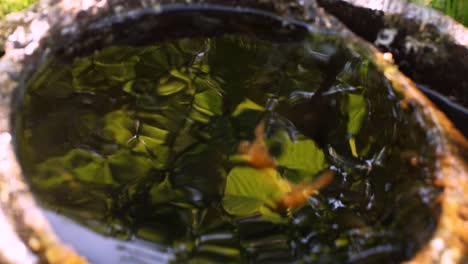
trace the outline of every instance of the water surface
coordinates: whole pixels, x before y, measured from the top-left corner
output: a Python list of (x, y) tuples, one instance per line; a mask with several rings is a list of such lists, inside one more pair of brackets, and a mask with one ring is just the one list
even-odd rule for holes
[[(48, 214), (58, 233), (92, 261), (100, 264), (111, 251), (83, 246), (86, 242), (77, 236), (70, 236), (62, 221), (52, 220), (65, 216), (102, 237), (95, 241), (118, 241), (142, 250), (135, 254), (145, 258), (143, 251), (151, 251), (146, 261), (182, 263), (373, 263), (380, 261), (395, 263), (410, 258), (434, 231), (438, 211), (435, 200), (438, 191), (432, 184), (433, 151), (416, 121), (403, 111), (390, 85), (368, 60), (336, 38), (312, 35), (300, 42), (274, 43), (237, 35), (213, 38), (184, 39), (143, 47), (114, 46), (68, 64), (55, 57), (40, 69), (28, 84), (16, 124), (16, 139), (19, 158), (32, 189), (45, 209), (55, 212)], [(276, 160), (279, 177), (294, 183), (310, 182), (323, 171), (332, 170), (336, 174), (333, 181), (299, 208), (284, 211), (276, 210), (265, 193), (275, 191), (259, 170), (237, 158), (239, 142), (253, 140), (255, 127), (263, 120), (266, 128), (264, 136), (271, 154)], [(135, 259), (127, 259), (122, 263), (143, 263)], [(156, 261), (153, 256), (164, 256)]]

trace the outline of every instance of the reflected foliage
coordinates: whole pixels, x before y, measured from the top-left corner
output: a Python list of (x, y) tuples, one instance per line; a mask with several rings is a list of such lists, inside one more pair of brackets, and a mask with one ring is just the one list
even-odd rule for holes
[[(76, 59), (72, 64), (63, 64), (58, 57), (44, 65), (30, 81), (16, 126), (19, 157), (32, 187), (44, 206), (58, 211), (103, 234), (131, 240), (141, 239), (162, 245), (174, 251), (174, 263), (265, 262), (346, 262), (382, 260), (390, 257), (396, 261), (408, 258), (430, 233), (434, 220), (431, 197), (438, 192), (428, 185), (430, 168), (410, 168), (398, 154), (403, 151), (420, 152), (423, 139), (415, 130), (413, 138), (401, 138), (400, 132), (414, 127), (412, 123), (401, 119), (396, 97), (383, 77), (356, 52), (352, 52), (342, 43), (314, 35), (303, 42), (273, 43), (240, 36), (225, 36), (211, 39), (185, 39), (144, 47), (109, 47), (89, 57)], [(293, 210), (281, 211), (274, 202), (291, 190), (290, 181), (299, 184), (313, 181), (322, 171), (332, 169), (338, 176), (316, 196), (310, 197), (305, 205)], [(268, 150), (275, 160), (276, 169), (264, 170), (248, 165), (238, 152), (239, 143), (255, 139), (255, 128), (263, 119), (265, 123), (264, 137)], [(417, 228), (406, 228), (405, 221), (415, 222), (420, 214), (428, 218)], [(426, 187), (424, 197), (417, 191)]]

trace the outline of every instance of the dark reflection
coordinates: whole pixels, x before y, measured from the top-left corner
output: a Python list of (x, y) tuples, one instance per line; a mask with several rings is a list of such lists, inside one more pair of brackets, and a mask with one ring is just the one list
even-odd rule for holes
[[(215, 263), (225, 262), (282, 263), (301, 261), (308, 263), (354, 263), (397, 262), (410, 258), (428, 238), (435, 227), (438, 210), (434, 201), (438, 190), (431, 186), (432, 149), (418, 125), (401, 110), (389, 84), (368, 61), (335, 39), (315, 36), (301, 42), (273, 43), (240, 36), (226, 36), (206, 39), (184, 39), (141, 48), (127, 47), (109, 47), (90, 57), (77, 59), (69, 66), (55, 59), (43, 66), (29, 83), (16, 125), (18, 150), (23, 168), (38, 199), (48, 208), (73, 219), (101, 234), (137, 244), (145, 240), (171, 252), (174, 263), (186, 262)], [(335, 180), (317, 195), (309, 198), (308, 204), (296, 210), (276, 213), (267, 202), (257, 204), (268, 186), (258, 179), (255, 170), (238, 163), (234, 158), (241, 140), (252, 140), (255, 127), (262, 120), (266, 120), (266, 141), (276, 159), (280, 176), (297, 183), (309, 181), (323, 170), (331, 169), (337, 172)], [(246, 184), (255, 184), (248, 195), (243, 191)], [(93, 249), (86, 248), (80, 253), (91, 257)], [(72, 245), (83, 243), (77, 236)]]

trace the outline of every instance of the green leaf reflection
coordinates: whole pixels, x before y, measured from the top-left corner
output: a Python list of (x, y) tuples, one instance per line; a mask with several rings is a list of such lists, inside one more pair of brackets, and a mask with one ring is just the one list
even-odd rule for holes
[(226, 187), (223, 200), (223, 207), (228, 213), (237, 216), (247, 216), (255, 214), (261, 214), (268, 219), (275, 221), (281, 218), (276, 218), (276, 214), (273, 214), (270, 208), (275, 208), (275, 201), (290, 190), (289, 184), (274, 170), (269, 171), (256, 169), (248, 167), (234, 167), (229, 173), (227, 177)]
[(322, 170), (327, 167), (327, 164), (322, 150), (317, 146), (313, 140), (306, 139), (302, 139), (295, 142), (289, 140), (285, 141), (283, 147), (283, 151), (277, 159), (277, 164), (279, 166), (294, 170), (298, 170), (306, 172), (309, 175), (315, 175)]
[(356, 135), (359, 131), (363, 123), (367, 110), (365, 102), (363, 95), (357, 94), (348, 94), (348, 111), (347, 109), (348, 117), (347, 132), (352, 135)]

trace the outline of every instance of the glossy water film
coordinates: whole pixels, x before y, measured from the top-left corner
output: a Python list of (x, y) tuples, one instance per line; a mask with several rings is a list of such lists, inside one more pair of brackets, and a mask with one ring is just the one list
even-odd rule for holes
[[(29, 81), (16, 124), (16, 142), (21, 163), (34, 192), (49, 216), (63, 215), (101, 235), (112, 237), (126, 245), (98, 252), (84, 245), (79, 236), (66, 238), (90, 261), (98, 262), (107, 254), (127, 248), (140, 252), (124, 263), (138, 263), (157, 253), (156, 262), (193, 263), (374, 263), (380, 260), (397, 262), (410, 258), (427, 240), (435, 226), (438, 212), (435, 199), (439, 191), (432, 185), (432, 149), (416, 121), (405, 116), (390, 85), (369, 61), (333, 37), (311, 36), (300, 42), (276, 43), (235, 35), (213, 38), (185, 39), (142, 47), (109, 47), (89, 57), (76, 59), (67, 65), (58, 58), (52, 59)], [(60, 237), (67, 236), (60, 223), (52, 220)]]

